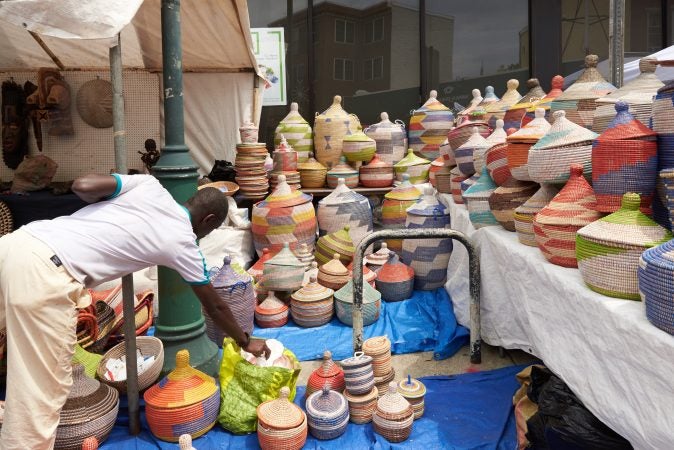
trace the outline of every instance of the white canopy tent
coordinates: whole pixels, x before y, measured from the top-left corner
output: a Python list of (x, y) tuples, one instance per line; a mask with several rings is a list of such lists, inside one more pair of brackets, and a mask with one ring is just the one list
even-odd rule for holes
[[(125, 69), (161, 72), (161, 0), (0, 0), (0, 72), (23, 72), (43, 67), (58, 67), (62, 70), (109, 70), (109, 49), (117, 34), (121, 32), (122, 60)], [(261, 107), (261, 90), (256, 90), (257, 64), (252, 49), (249, 20), (246, 0), (202, 0), (181, 3), (186, 143), (202, 172), (208, 173), (215, 159), (233, 160), (238, 139), (238, 126), (249, 119), (258, 124)]]

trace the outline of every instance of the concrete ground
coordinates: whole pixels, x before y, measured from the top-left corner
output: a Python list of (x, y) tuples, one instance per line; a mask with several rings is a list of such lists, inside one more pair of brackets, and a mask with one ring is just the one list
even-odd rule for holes
[[(535, 357), (518, 350), (504, 350), (502, 357), (498, 348), (482, 343), (482, 363), (473, 366), (470, 362), (468, 345), (464, 346), (454, 355), (448, 359), (437, 361), (433, 359), (433, 352), (425, 352), (397, 355), (392, 355), (392, 364), (395, 370), (397, 380), (408, 375), (417, 378), (423, 376), (460, 374), (470, 371), (486, 371), (519, 364), (532, 364), (537, 361)], [(305, 385), (311, 373), (320, 366), (321, 360), (300, 362), (302, 368), (297, 385)]]

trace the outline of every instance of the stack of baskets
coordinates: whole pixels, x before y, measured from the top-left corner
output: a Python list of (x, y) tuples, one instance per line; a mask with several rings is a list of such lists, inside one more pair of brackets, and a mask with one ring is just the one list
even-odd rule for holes
[(411, 297), (414, 289), (415, 273), (413, 268), (400, 262), (397, 254), (391, 253), (388, 260), (381, 268), (377, 274), (376, 287), (381, 294), (384, 301), (393, 302), (405, 300)]
[(497, 187), (489, 175), (487, 168), (485, 166), (481, 175), (475, 184), (469, 187), (464, 194), (464, 200), (469, 213), (469, 218), (474, 227), (477, 229), (487, 226), (498, 225), (498, 221), (490, 209), (489, 200), (490, 197)]
[(189, 351), (181, 350), (176, 353), (176, 367), (166, 377), (146, 391), (143, 397), (145, 401), (145, 411), (148, 424), (153, 435), (162, 440), (173, 442), (177, 442), (180, 435), (187, 433), (194, 438), (201, 436), (210, 430), (216, 422), (219, 410), (220, 400), (220, 391), (215, 380), (204, 373), (193, 368), (189, 364)]
[[(414, 285), (416, 289), (425, 290), (432, 290), (445, 285), (447, 274), (447, 269), (453, 246), (453, 241), (449, 238), (441, 239), (407, 239), (403, 241), (402, 252), (402, 260), (414, 270)], [(449, 228), (450, 224), (449, 210), (439, 202), (435, 195), (432, 187), (427, 187), (420, 201), (411, 206), (407, 210), (406, 228), (410, 229), (421, 228)]]
[(517, 180), (512, 177), (493, 191), (488, 200), (490, 208), (494, 216), (501, 226), (507, 230), (512, 232), (516, 232), (514, 219), (515, 209), (522, 205), (535, 194), (539, 187), (536, 183)]
[(284, 175), (287, 183), (294, 189), (300, 189), (300, 174), (298, 171), (298, 153), (290, 147), (283, 136), (279, 145), (275, 150), (273, 154), (273, 169), (270, 175), (270, 184), (273, 191), (278, 184), (278, 180), (279, 176)]
[(463, 174), (470, 175), (474, 174), (477, 170), (479, 165), (484, 165), (484, 152), (489, 148), (489, 144), (483, 136), (479, 132), (477, 127), (472, 127), (472, 133), (469, 139), (459, 147), (453, 149), (455, 160), (459, 169)]
[(308, 284), (291, 295), (291, 304), (290, 308), (293, 321), (299, 326), (304, 327), (315, 327), (323, 325), (327, 323), (332, 319), (334, 310), (334, 303), (333, 299), (334, 291), (319, 284), (317, 280), (316, 276), (312, 276)]
[(388, 389), (384, 395), (378, 400), (377, 408), (373, 417), (373, 423), (375, 432), (381, 435), (390, 442), (401, 442), (406, 440), (410, 435), (412, 430), (414, 418), (414, 410), (407, 400), (397, 391), (397, 384), (392, 380), (388, 385)]
[(350, 236), (350, 229), (349, 225), (345, 225), (342, 229), (326, 235), (319, 238), (316, 245), (315, 259), (319, 266), (329, 262), (335, 254), (338, 254), (342, 263), (345, 265), (351, 264), (355, 250), (355, 244)]
[(254, 318), (260, 328), (272, 328), (281, 327), (287, 324), (289, 315), (289, 309), (287, 305), (275, 295), (275, 292), (271, 290), (267, 292), (267, 297), (258, 305), (254, 308)]
[(267, 177), (267, 172), (264, 166), (266, 159), (269, 155), (264, 143), (254, 143), (252, 144), (237, 144), (236, 149), (235, 167), (236, 175), (235, 179), (240, 188), (240, 193), (245, 199), (252, 200), (258, 200), (262, 199), (267, 195), (269, 188), (269, 183)]
[[(363, 281), (362, 296), (362, 312), (363, 326), (369, 325), (377, 321), (380, 315), (381, 301), (381, 294), (367, 282)], [(347, 283), (334, 294), (336, 315), (341, 322), (349, 326), (353, 325), (352, 313), (353, 309), (353, 281), (349, 274)]]
[(409, 132), (409, 147), (418, 155), (431, 161), (435, 159), (439, 156), (439, 147), (443, 142), (453, 125), (454, 119), (453, 115), (450, 109), (437, 100), (437, 91), (432, 90), (427, 101), (417, 110), (413, 111), (410, 119)]
[(282, 135), (286, 138), (288, 143), (297, 153), (298, 162), (301, 163), (307, 160), (311, 152), (313, 152), (313, 143), (312, 130), (309, 124), (300, 114), (298, 110), (298, 103), (292, 102), (290, 106), (290, 110), (287, 116), (281, 120), (275, 130), (274, 145), (277, 146), (281, 143)]
[(103, 442), (108, 436), (112, 429), (117, 418), (119, 407), (119, 395), (118, 391), (85, 375), (83, 366), (78, 364), (73, 366), (73, 384), (65, 403), (60, 412), (59, 424), (56, 430), (55, 448), (73, 450), (79, 450), (87, 437), (94, 436), (99, 442)]
[[(350, 238), (353, 242), (353, 246), (357, 246), (365, 236), (373, 232), (373, 220), (372, 211), (368, 199), (362, 195), (352, 190), (346, 185), (344, 180), (340, 179), (334, 191), (318, 202), (317, 214), (319, 235), (324, 236), (341, 230), (348, 225)], [(335, 252), (331, 252), (328, 256), (329, 257)]]
[[(384, 195), (384, 200), (382, 206), (382, 225), (387, 229), (397, 229), (404, 228), (407, 216), (406, 209), (416, 203), (421, 196), (421, 191), (414, 186), (409, 181), (409, 174), (404, 174), (401, 185), (400, 184)], [(386, 240), (389, 249), (398, 252), (402, 250), (402, 240)]]
[(566, 267), (577, 268), (576, 249), (576, 234), (579, 229), (601, 218), (601, 213), (596, 211), (596, 199), (592, 188), (583, 176), (582, 166), (575, 164), (570, 167), (571, 175), (568, 182), (546, 207), (541, 210), (534, 218), (533, 227), (537, 245), (547, 260), (554, 264)]
[(403, 181), (403, 177), (405, 174), (409, 175), (409, 181), (413, 184), (422, 184), (427, 182), (428, 180), (430, 168), (430, 161), (420, 157), (415, 154), (412, 149), (409, 149), (407, 155), (401, 160), (393, 166), (398, 181)]
[(533, 146), (550, 130), (551, 126), (549, 122), (545, 119), (545, 110), (539, 107), (536, 111), (535, 119), (519, 130), (511, 134), (507, 138), (507, 157), (509, 170), (513, 177), (522, 181), (531, 181), (528, 166), (529, 149)]
[(392, 165), (401, 160), (405, 155), (407, 148), (407, 134), (404, 123), (399, 120), (391, 122), (387, 113), (383, 111), (380, 116), (381, 121), (366, 128), (364, 131), (366, 135), (375, 140), (376, 144), (376, 153), (381, 161), (387, 162)]
[(426, 392), (426, 388), (422, 382), (408, 375), (407, 379), (398, 382), (398, 391), (410, 404), (414, 412), (414, 419), (416, 420), (422, 417), (425, 409), (425, 404), (424, 399)]
[(332, 167), (337, 164), (342, 154), (342, 142), (345, 137), (354, 133), (361, 129), (360, 121), (356, 115), (347, 113), (341, 106), (342, 96), (336, 95), (333, 99), (332, 105), (322, 113), (316, 115), (314, 123), (314, 152), (317, 160), (327, 167)]
[(375, 155), (368, 164), (360, 167), (359, 174), (360, 184), (365, 187), (374, 188), (387, 187), (392, 185), (395, 177), (394, 172), (393, 165), (381, 159), (376, 153)]
[(621, 100), (615, 104), (616, 115), (606, 130), (594, 141), (592, 153), (592, 182), (597, 200), (597, 210), (603, 212), (614, 212), (620, 208), (622, 195), (629, 192), (638, 193), (641, 197), (641, 210), (646, 214), (651, 214), (651, 206), (656, 187), (657, 171), (657, 150), (656, 133), (632, 116), (628, 110), (628, 104)]
[(308, 398), (312, 393), (319, 392), (326, 386), (330, 389), (341, 393), (345, 388), (345, 375), (341, 367), (332, 360), (332, 353), (326, 350), (323, 354), (323, 360), (320, 366), (310, 374), (307, 383), (305, 394), (305, 398)]
[(576, 254), (580, 271), (585, 282), (592, 290), (608, 296), (635, 300), (639, 300), (639, 294), (637, 272), (641, 255), (647, 249), (663, 244), (671, 239), (673, 234), (639, 211), (641, 202), (638, 194), (626, 193), (623, 197), (621, 209), (578, 230), (576, 240)]
[(534, 247), (537, 246), (533, 229), (533, 220), (536, 214), (548, 205), (551, 200), (556, 196), (559, 191), (557, 186), (549, 184), (542, 184), (535, 194), (522, 205), (516, 208), (513, 216), (515, 229), (520, 243), (526, 245)]
[(298, 190), (292, 190), (285, 180), (285, 176), (281, 175), (276, 189), (265, 200), (255, 204), (252, 211), (252, 230), (254, 244), (259, 257), (266, 246), (272, 253), (281, 249), (285, 243), (290, 244), (293, 248), (304, 242), (313, 252), (316, 227), (316, 218), (311, 195), (305, 194)]
[(321, 188), (326, 184), (327, 168), (315, 159), (313, 153), (309, 153), (309, 157), (303, 162), (298, 162), (297, 169), (300, 175), (300, 183), (302, 188)]
[(333, 189), (338, 187), (339, 180), (343, 180), (346, 186), (350, 188), (355, 188), (358, 186), (359, 178), (359, 171), (347, 163), (345, 157), (341, 156), (336, 164), (334, 164), (330, 170), (328, 170), (326, 177), (327, 186)]
[(346, 388), (344, 394), (349, 404), (350, 419), (352, 423), (362, 424), (371, 422), (376, 407), (378, 395), (378, 391), (374, 384), (374, 376), (372, 366), (372, 358), (362, 352), (356, 352), (353, 357), (346, 358), (340, 362), (344, 372)]
[(522, 122), (528, 108), (536, 107), (536, 106), (546, 95), (541, 87), (538, 78), (531, 78), (526, 82), (528, 91), (525, 94), (521, 99), (507, 110), (503, 119), (505, 128), (514, 128), (518, 129), (522, 127)]
[(289, 400), (290, 389), (285, 386), (281, 388), (279, 398), (264, 402), (257, 407), (257, 435), (259, 444), (262, 450), (299, 450), (304, 446), (307, 436), (307, 417), (303, 411)]
[(347, 399), (339, 392), (332, 390), (326, 385), (320, 390), (310, 395), (306, 400), (306, 407), (309, 431), (314, 438), (324, 440), (334, 439), (342, 435), (346, 430), (349, 420), (349, 407)]
[(333, 259), (327, 263), (319, 267), (317, 279), (318, 282), (325, 287), (332, 289), (333, 291), (337, 291), (347, 284), (351, 277), (349, 272), (345, 265), (340, 260), (340, 255), (336, 253), (333, 255)]
[(486, 119), (490, 127), (494, 128), (496, 120), (500, 119), (504, 119), (507, 110), (518, 102), (522, 97), (518, 91), (519, 83), (518, 79), (509, 79), (506, 86), (507, 88), (501, 99), (496, 102), (490, 104), (485, 107), (486, 115), (485, 119)]
[(390, 382), (394, 380), (395, 376), (395, 371), (391, 364), (391, 341), (385, 336), (378, 336), (367, 339), (363, 342), (362, 349), (364, 353), (372, 358), (372, 365), (375, 385), (381, 396), (387, 392), (386, 388)]

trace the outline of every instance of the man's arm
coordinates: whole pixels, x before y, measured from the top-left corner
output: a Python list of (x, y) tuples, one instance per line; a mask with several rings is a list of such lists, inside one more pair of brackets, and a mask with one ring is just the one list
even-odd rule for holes
[(258, 356), (264, 353), (268, 359), (271, 351), (267, 347), (265, 341), (260, 339), (250, 339), (249, 335), (243, 331), (235, 320), (228, 306), (222, 301), (213, 287), (211, 283), (201, 285), (191, 285), (194, 292), (200, 301), (205, 310), (217, 325), (243, 349), (248, 352)]
[(116, 177), (109, 175), (98, 175), (92, 174), (78, 178), (74, 181), (71, 189), (75, 194), (87, 203), (94, 203), (111, 196), (118, 190), (118, 181)]

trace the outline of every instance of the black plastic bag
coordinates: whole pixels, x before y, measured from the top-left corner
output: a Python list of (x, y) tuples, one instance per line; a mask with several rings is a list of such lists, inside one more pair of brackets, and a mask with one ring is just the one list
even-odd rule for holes
[(214, 166), (211, 171), (207, 176), (212, 182), (221, 181), (226, 181), (235, 182), (235, 178), (236, 174), (234, 167), (230, 162), (223, 160), (215, 160)]

